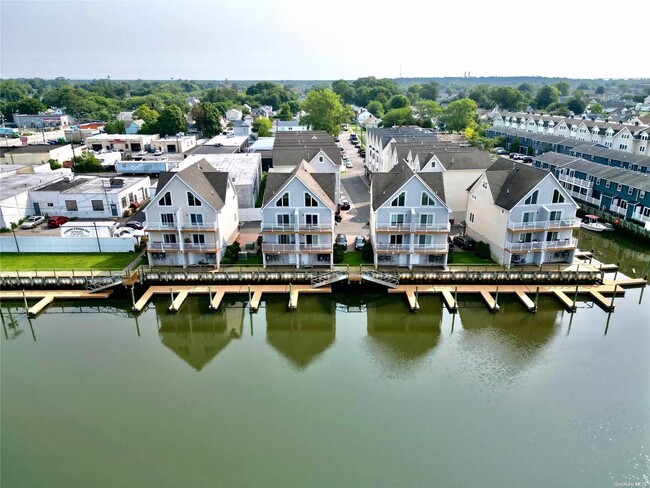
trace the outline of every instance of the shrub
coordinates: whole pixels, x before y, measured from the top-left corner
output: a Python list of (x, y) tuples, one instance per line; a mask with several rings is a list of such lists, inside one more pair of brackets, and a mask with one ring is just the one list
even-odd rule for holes
[(343, 261), (344, 255), (344, 251), (343, 247), (337, 244), (335, 244), (333, 248), (333, 260), (334, 264), (339, 264)]
[(235, 240), (235, 242), (227, 247), (223, 257), (221, 261), (222, 264), (233, 264), (237, 262), (239, 258), (239, 253), (241, 249), (239, 242)]
[(487, 259), (491, 259), (491, 256), (489, 244), (488, 244), (483, 241), (479, 241), (476, 243), (475, 252), (476, 256), (480, 258)]
[(372, 244), (368, 241), (367, 240), (361, 251), (361, 256), (363, 261), (369, 262), (373, 262), (374, 260), (374, 254)]

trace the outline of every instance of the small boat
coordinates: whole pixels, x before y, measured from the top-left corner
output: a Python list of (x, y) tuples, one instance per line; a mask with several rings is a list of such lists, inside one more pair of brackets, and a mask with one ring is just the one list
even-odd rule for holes
[(585, 215), (581, 223), (581, 228), (582, 228), (596, 232), (600, 232), (605, 231), (607, 227), (602, 223), (598, 221), (598, 216), (594, 215)]

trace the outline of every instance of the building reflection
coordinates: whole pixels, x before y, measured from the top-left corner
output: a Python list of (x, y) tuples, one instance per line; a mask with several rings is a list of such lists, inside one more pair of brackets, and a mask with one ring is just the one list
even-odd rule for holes
[(491, 313), (480, 298), (459, 298), (459, 313), (463, 330), (458, 343), (462, 351), (459, 356), (467, 373), (475, 376), (479, 381), (491, 384), (500, 383), (510, 383), (516, 381), (517, 377), (531, 368), (544, 358), (542, 351), (558, 331), (564, 312), (551, 297), (540, 296), (537, 313), (528, 312), (514, 297), (504, 297), (499, 299), (500, 310), (496, 313)]
[(438, 297), (420, 295), (419, 300), (420, 310), (416, 313), (410, 311), (406, 300), (396, 300), (392, 297), (386, 297), (367, 304), (367, 350), (369, 355), (378, 361), (379, 365), (389, 374), (399, 374), (411, 371), (437, 346), (440, 338), (440, 326), (442, 319), (442, 303)]
[(335, 342), (336, 322), (335, 317), (336, 303), (324, 297), (310, 296), (301, 296), (299, 300), (298, 311), (292, 312), (288, 311), (286, 298), (273, 297), (265, 298), (265, 307), (267, 327), (267, 342), (288, 360), (296, 369), (304, 369)]
[(192, 299), (187, 300), (180, 313), (171, 314), (166, 311), (170, 301), (156, 301), (155, 304), (159, 335), (161, 342), (197, 371), (201, 370), (233, 340), (241, 338), (245, 311), (245, 303), (224, 299), (218, 311), (212, 312), (207, 312), (208, 306), (207, 299)]

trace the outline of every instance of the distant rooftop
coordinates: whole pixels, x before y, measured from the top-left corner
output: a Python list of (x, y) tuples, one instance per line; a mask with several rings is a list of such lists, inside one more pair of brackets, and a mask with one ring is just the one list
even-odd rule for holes
[[(73, 180), (69, 181), (62, 180), (45, 186), (38, 189), (38, 191), (56, 191), (62, 193), (81, 193), (96, 194), (101, 193), (114, 194), (119, 193), (130, 187), (142, 182), (142, 180), (148, 179), (148, 176), (140, 177), (125, 177), (121, 176), (117, 177), (78, 176), (77, 176)], [(110, 184), (112, 180), (115, 181), (122, 181), (124, 184), (119, 186)]]

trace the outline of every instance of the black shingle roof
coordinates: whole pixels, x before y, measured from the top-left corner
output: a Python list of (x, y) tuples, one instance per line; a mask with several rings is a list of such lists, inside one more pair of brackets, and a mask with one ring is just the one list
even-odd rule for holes
[(160, 174), (157, 186), (157, 194), (164, 189), (171, 179), (177, 177), (187, 184), (197, 195), (201, 199), (217, 210), (221, 209), (224, 205), (228, 183), (228, 173), (217, 171), (208, 164), (200, 161), (178, 172), (165, 172)]
[(503, 158), (499, 158), (485, 173), (495, 204), (509, 211), (518, 203), (536, 186), (550, 173), (547, 171), (524, 164)]
[[(385, 203), (401, 188), (411, 179), (415, 177), (415, 172), (405, 163), (401, 162), (392, 168), (390, 172), (381, 172), (373, 173), (372, 177), (371, 192), (371, 200), (373, 210), (377, 210)], [(444, 187), (442, 173), (434, 172), (428, 173), (419, 173), (418, 175), (433, 193), (437, 194), (442, 201), (445, 201)]]

